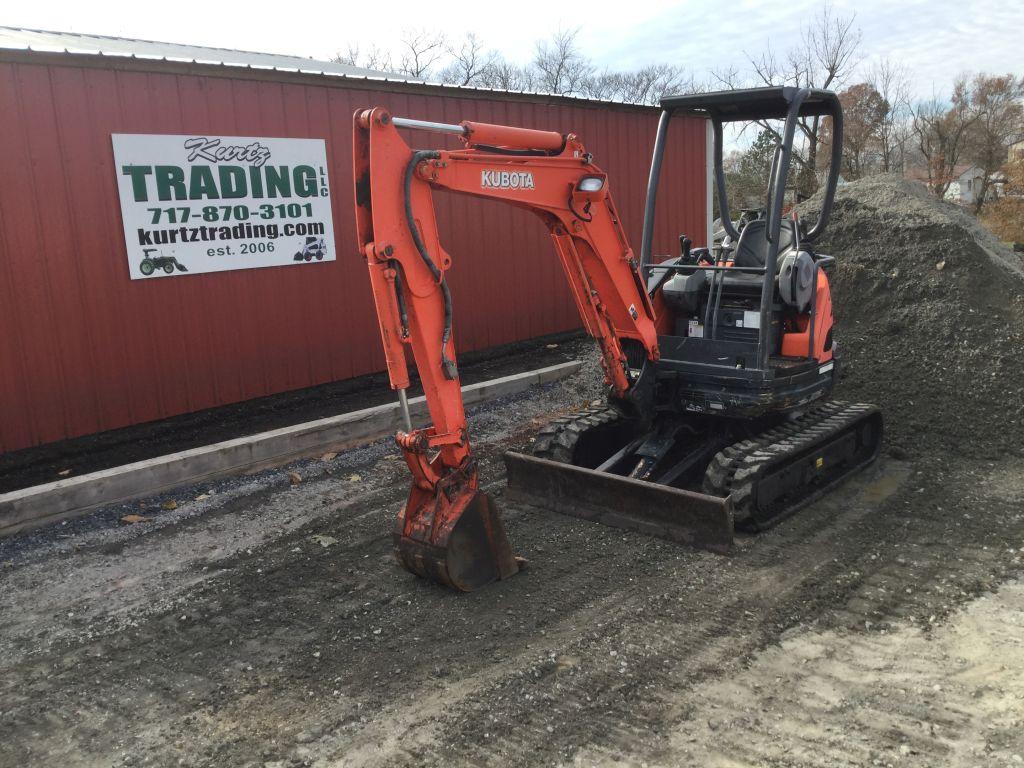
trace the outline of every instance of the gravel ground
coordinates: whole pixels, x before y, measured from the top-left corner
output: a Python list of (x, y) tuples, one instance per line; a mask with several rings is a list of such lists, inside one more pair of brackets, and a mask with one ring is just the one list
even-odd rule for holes
[[(1000, 591), (987, 603), (998, 616), (999, 635), (979, 630), (969, 653), (936, 638), (954, 638), (977, 609), (970, 602), (1020, 575), (1024, 528), (1024, 462), (885, 461), (766, 535), (741, 540), (734, 555), (722, 557), (504, 502), (500, 452), (554, 412), (591, 399), (593, 377), (579, 376), (471, 412), (485, 477), (502, 508), (515, 547), (531, 564), (512, 580), (471, 595), (457, 596), (400, 571), (391, 557), (388, 531), (407, 484), (406, 469), (387, 442), (257, 476), (179, 493), (174, 511), (161, 511), (155, 500), (138, 508), (153, 522), (121, 527), (118, 508), (91, 518), (92, 527), (70, 532), (62, 525), (2, 544), (0, 654), (0, 766), (200, 765), (802, 765), (971, 765), (986, 755), (1008, 762), (1024, 751), (1019, 719), (1024, 686), (1013, 592)], [(305, 477), (293, 487), (288, 470)]]
[[(955, 205), (936, 201), (917, 183), (890, 177), (874, 177), (842, 186), (837, 194), (833, 217), (820, 246), (837, 259), (834, 298), (840, 352), (846, 371), (842, 397), (880, 403), (885, 411), (890, 447), (911, 455), (949, 453), (996, 459), (1008, 451), (1020, 455), (1024, 415), (1024, 283), (1020, 259)], [(814, 199), (801, 209), (814, 220)]]
[[(964, 451), (952, 450), (945, 424), (929, 424), (901, 399), (910, 383), (878, 374), (909, 342), (904, 334), (885, 336), (871, 364), (851, 365), (840, 395), (873, 391), (892, 424), (890, 450), (871, 469), (764, 535), (742, 538), (727, 558), (513, 504), (503, 497), (502, 451), (525, 444), (540, 423), (599, 396), (596, 360), (585, 347), (586, 368), (568, 380), (470, 410), (483, 481), (503, 511), (514, 547), (530, 566), (515, 578), (470, 595), (456, 595), (401, 572), (391, 557), (389, 531), (407, 489), (407, 470), (387, 440), (339, 455), (108, 510), (0, 543), (0, 766), (459, 766), (463, 765), (666, 766), (1015, 766), (1024, 761), (1024, 656), (1020, 620), (1024, 599), (1024, 458), (978, 444), (998, 417), (963, 432)], [(916, 390), (947, 388), (933, 403), (940, 422), (965, 394), (921, 369)], [(127, 527), (117, 521), (129, 510), (153, 519)], [(851, 360), (868, 347), (866, 334), (846, 346)], [(990, 410), (1011, 414), (1015, 401), (996, 398)], [(992, 438), (1016, 446), (1020, 431)], [(862, 377), (879, 376), (872, 390)]]

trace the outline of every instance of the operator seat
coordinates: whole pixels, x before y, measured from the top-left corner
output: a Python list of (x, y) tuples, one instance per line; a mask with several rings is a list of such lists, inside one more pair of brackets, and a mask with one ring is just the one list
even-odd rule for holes
[[(693, 273), (677, 273), (667, 270), (654, 272), (648, 283), (649, 293), (661, 287), (666, 300), (674, 309), (688, 312), (696, 312), (715, 280), (725, 293), (740, 294), (755, 297), (760, 296), (765, 275), (729, 270), (717, 273), (695, 266)], [(748, 223), (740, 233), (733, 256), (733, 267), (764, 267), (769, 246), (765, 219), (757, 219)], [(776, 265), (776, 275), (781, 271), (785, 255), (795, 245), (794, 223), (790, 218), (780, 221), (779, 248)], [(663, 263), (676, 265), (680, 262), (678, 258)]]
[[(769, 246), (767, 235), (767, 219), (758, 219), (748, 223), (740, 233), (734, 256), (734, 265), (742, 267), (765, 267)], [(783, 219), (780, 223), (779, 246), (776, 269), (781, 268), (782, 256), (795, 244), (794, 229), (794, 222), (790, 219)]]

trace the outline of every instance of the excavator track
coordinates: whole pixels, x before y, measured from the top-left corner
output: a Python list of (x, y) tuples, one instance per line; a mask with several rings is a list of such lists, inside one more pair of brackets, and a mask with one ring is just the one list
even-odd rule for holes
[(723, 439), (723, 448), (712, 456), (704, 471), (681, 487), (642, 481), (605, 471), (595, 471), (612, 453), (642, 432), (638, 424), (609, 405), (595, 406), (552, 421), (538, 433), (529, 457), (513, 453), (506, 454), (510, 488), (521, 496), (553, 510), (718, 551), (726, 550), (734, 527), (756, 531), (770, 528), (874, 460), (880, 451), (883, 424), (880, 411), (874, 405), (830, 401), (727, 446), (729, 423), (726, 419), (704, 439)]
[(718, 453), (710, 463), (704, 477), (704, 493), (731, 498), (735, 523), (738, 528), (763, 530), (773, 526), (874, 460), (880, 451), (883, 428), (881, 413), (875, 405), (830, 401), (754, 437), (737, 442)]
[(617, 434), (630, 428), (625, 416), (610, 405), (589, 406), (575, 413), (552, 420), (538, 432), (531, 449), (532, 456), (568, 464), (591, 467), (596, 466), (611, 450), (595, 442), (604, 444), (614, 439)]

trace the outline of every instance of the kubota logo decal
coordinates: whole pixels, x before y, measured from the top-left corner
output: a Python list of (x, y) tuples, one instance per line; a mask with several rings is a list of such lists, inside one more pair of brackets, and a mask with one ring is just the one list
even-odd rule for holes
[(481, 175), (481, 187), (499, 189), (535, 189), (533, 174), (529, 172), (482, 170)]

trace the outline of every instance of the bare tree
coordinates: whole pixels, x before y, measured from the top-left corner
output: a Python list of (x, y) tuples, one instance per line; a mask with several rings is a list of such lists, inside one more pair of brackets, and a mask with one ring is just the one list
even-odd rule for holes
[(615, 72), (606, 69), (601, 72), (596, 72), (585, 79), (582, 85), (582, 95), (592, 99), (607, 100), (614, 100), (622, 89), (622, 79), (623, 73)]
[(506, 60), (497, 54), (482, 71), (478, 81), (480, 86), (515, 92), (531, 91), (536, 89), (534, 74), (531, 69), (522, 67)]
[(954, 178), (954, 170), (967, 146), (968, 132), (980, 115), (971, 108), (969, 91), (965, 77), (961, 76), (955, 82), (951, 101), (952, 106), (948, 108), (935, 95), (929, 100), (918, 104), (913, 111), (913, 129), (917, 142), (917, 147), (925, 161), (929, 188), (939, 199), (943, 198)]
[[(769, 46), (757, 57), (746, 54), (756, 78), (764, 85), (786, 85), (827, 89), (841, 86), (857, 66), (862, 35), (855, 23), (855, 13), (848, 16), (836, 16), (829, 5), (825, 5), (817, 16), (803, 28), (800, 45), (779, 57)], [(820, 140), (821, 117), (800, 119), (801, 132), (805, 140), (804, 153), (794, 153), (794, 158), (803, 168), (805, 178), (812, 178), (816, 171)], [(725, 75), (727, 87), (736, 87), (736, 71), (715, 74), (720, 81)], [(778, 130), (769, 123), (762, 123), (761, 127), (773, 133), (776, 141), (782, 141)]]
[(560, 30), (554, 33), (550, 39), (538, 43), (532, 65), (536, 72), (536, 82), (539, 89), (545, 92), (560, 95), (569, 95), (581, 93), (587, 79), (593, 75), (594, 66), (582, 53), (576, 43), (577, 30)]
[(629, 103), (656, 105), (663, 96), (684, 92), (692, 92), (703, 89), (703, 85), (698, 84), (693, 77), (677, 66), (665, 64), (647, 65), (638, 70), (627, 72), (615, 72), (606, 70), (601, 73), (592, 75), (583, 82), (582, 93), (588, 97), (602, 99), (613, 99)]
[(975, 213), (980, 213), (989, 190), (990, 176), (1000, 169), (1007, 158), (1009, 144), (1013, 141), (1019, 139), (1024, 131), (1024, 111), (1020, 102), (1024, 95), (1024, 80), (1014, 75), (990, 76), (983, 73), (975, 77), (971, 85), (970, 105), (977, 118), (970, 129), (968, 151), (971, 159), (984, 171), (975, 200)]
[(878, 126), (877, 133), (881, 166), (881, 171), (885, 173), (903, 169), (905, 160), (907, 143), (911, 136), (909, 79), (904, 67), (887, 59), (882, 59), (875, 62), (867, 71), (866, 80), (882, 98), (888, 106), (888, 110)]
[(441, 58), (445, 52), (445, 38), (441, 33), (420, 29), (407, 29), (402, 33), (401, 42), (402, 50), (397, 71), (408, 76), (419, 79), (427, 79), (431, 76), (432, 68)]
[(350, 44), (345, 54), (339, 52), (331, 61), (339, 63), (362, 68), (387, 72), (393, 71), (390, 54), (374, 46), (366, 53), (361, 52), (359, 46)]
[(348, 43), (347, 53), (338, 52), (330, 60), (334, 62), (351, 66), (360, 66), (359, 61), (360, 50), (357, 44)]
[(469, 32), (459, 47), (450, 46), (446, 47), (448, 54), (452, 57), (452, 61), (441, 73), (441, 82), (464, 86), (480, 85), (486, 70), (497, 61), (497, 53), (485, 51), (482, 43), (474, 33)]
[(736, 89), (750, 86), (751, 84), (748, 79), (743, 76), (738, 68), (733, 64), (720, 68), (713, 68), (709, 70), (710, 79), (713, 84), (729, 89)]

